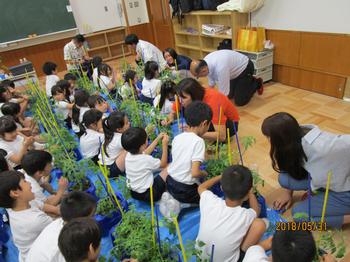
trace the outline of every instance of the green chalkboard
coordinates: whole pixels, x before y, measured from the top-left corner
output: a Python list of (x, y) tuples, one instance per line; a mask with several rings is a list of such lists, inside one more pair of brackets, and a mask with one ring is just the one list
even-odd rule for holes
[(69, 29), (76, 28), (76, 25), (74, 19), (73, 14), (68, 12), (66, 6), (70, 4), (68, 0), (1, 0), (0, 27), (0, 43), (26, 38), (30, 35), (33, 34), (41, 35)]

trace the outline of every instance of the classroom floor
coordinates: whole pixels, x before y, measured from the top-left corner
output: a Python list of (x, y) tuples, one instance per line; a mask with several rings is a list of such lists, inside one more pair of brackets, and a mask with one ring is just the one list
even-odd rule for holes
[[(244, 164), (249, 167), (257, 168), (261, 176), (265, 181), (265, 186), (259, 190), (265, 197), (270, 206), (279, 192), (279, 185), (277, 179), (277, 173), (272, 169), (269, 154), (269, 144), (267, 140), (261, 133), (261, 125), (263, 120), (274, 113), (283, 111), (292, 114), (302, 124), (315, 124), (324, 130), (335, 133), (350, 133), (350, 103), (342, 100), (296, 88), (277, 83), (270, 83), (265, 86), (264, 94), (260, 96), (255, 95), (247, 106), (238, 107), (240, 115), (239, 136), (254, 136), (256, 139), (256, 143), (252, 148), (248, 150), (244, 156)], [(116, 72), (120, 72), (121, 60), (117, 60), (109, 63)], [(350, 247), (350, 225), (344, 229), (344, 234), (347, 238), (348, 247)], [(348, 255), (341, 261), (350, 261), (350, 250), (347, 250)], [(133, 63), (133, 57), (127, 57), (129, 63)], [(283, 215), (290, 218), (290, 210)], [(295, 201), (299, 199), (301, 194), (296, 194)], [(205, 84), (205, 80), (201, 79), (201, 83)], [(63, 72), (58, 75), (63, 77)]]

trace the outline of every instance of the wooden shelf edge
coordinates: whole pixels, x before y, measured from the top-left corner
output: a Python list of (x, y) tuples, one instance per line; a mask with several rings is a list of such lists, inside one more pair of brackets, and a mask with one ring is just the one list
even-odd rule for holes
[(176, 48), (177, 47), (188, 49), (196, 50), (200, 51), (200, 48), (192, 45), (184, 44), (176, 44)]
[(88, 52), (91, 52), (106, 48), (108, 48), (108, 45), (102, 45), (104, 46), (100, 46), (88, 49)]
[(198, 33), (194, 34), (182, 31), (175, 31), (175, 34), (181, 35), (192, 36), (197, 37), (201, 35)]
[(120, 42), (110, 43), (109, 46), (111, 46), (121, 45), (125, 44), (125, 41), (118, 41)]
[(232, 39), (232, 35), (219, 35), (215, 34), (217, 35), (212, 35), (200, 34), (201, 37), (211, 38), (224, 39)]

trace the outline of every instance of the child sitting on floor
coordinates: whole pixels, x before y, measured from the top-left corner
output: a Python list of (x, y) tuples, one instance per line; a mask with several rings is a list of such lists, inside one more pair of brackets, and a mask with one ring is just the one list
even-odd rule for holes
[(100, 66), (103, 62), (103, 59), (99, 56), (95, 56), (92, 58), (92, 62), (93, 72), (92, 77), (94, 86), (98, 86), (98, 70), (99, 64)]
[(153, 102), (154, 107), (159, 109), (160, 113), (165, 116), (169, 115), (172, 111), (173, 104), (176, 92), (175, 90), (176, 86), (176, 85), (173, 81), (169, 80), (162, 84), (160, 93), (161, 94), (156, 96)]
[[(249, 247), (245, 255), (243, 262), (270, 262), (268, 261), (277, 262), (304, 262), (317, 261), (315, 260), (317, 253), (316, 244), (311, 232), (310, 231), (296, 230), (288, 230), (282, 231), (283, 230), (275, 232), (274, 236), (262, 241), (257, 245)], [(328, 262), (337, 262), (331, 254), (326, 254), (321, 256), (319, 261)], [(272, 256), (268, 257), (265, 252), (272, 249)]]
[(81, 262), (85, 261), (94, 262), (98, 261), (98, 259), (100, 252), (101, 234), (99, 226), (95, 220), (91, 218), (86, 217), (84, 218), (78, 218), (74, 219), (65, 225), (64, 226), (61, 231), (58, 240), (58, 245), (61, 252), (63, 256), (67, 262), (75, 261), (79, 261)]
[(9, 216), (10, 226), (14, 243), (17, 247), (19, 251), (19, 262), (25, 262), (28, 252), (34, 241), (46, 226), (52, 222), (52, 218), (36, 207), (31, 207), (30, 203), (35, 197), (31, 190), (31, 186), (30, 183), (24, 180), (24, 176), (21, 172), (15, 171), (7, 171), (0, 173), (0, 207), (6, 208)]
[[(166, 188), (166, 180), (167, 174), (165, 173), (159, 176), (153, 178), (153, 174), (161, 168), (165, 168), (167, 166), (168, 146), (169, 138), (167, 134), (162, 133), (147, 147), (148, 143), (147, 134), (145, 130), (141, 128), (131, 127), (122, 134), (121, 141), (123, 148), (128, 152), (125, 159), (125, 171), (127, 180), (127, 184), (131, 191), (132, 197), (139, 200), (150, 202), (150, 187), (152, 186), (154, 202), (160, 199)], [(161, 160), (155, 158), (150, 155), (154, 150), (161, 138), (162, 140), (162, 155)]]
[(145, 77), (142, 82), (141, 98), (140, 96), (141, 102), (148, 103), (153, 106), (153, 101), (155, 97), (159, 94), (161, 86), (161, 80), (157, 79), (158, 76), (159, 78), (159, 68), (157, 63), (153, 61), (147, 61), (145, 65)]
[(80, 138), (80, 148), (84, 159), (91, 159), (96, 165), (98, 162), (98, 158), (100, 151), (101, 146), (104, 142), (104, 137), (102, 125), (102, 113), (96, 109), (90, 109), (84, 114), (83, 119), (81, 123), (80, 128), (82, 135)]
[(51, 62), (47, 62), (43, 65), (42, 69), (44, 73), (46, 76), (46, 94), (49, 99), (52, 96), (51, 91), (52, 87), (60, 80), (58, 76), (57, 75), (57, 71), (56, 73), (57, 66), (55, 63)]
[(46, 179), (50, 177), (52, 166), (52, 158), (51, 154), (45, 151), (39, 150), (31, 150), (24, 156), (22, 160), (21, 165), (24, 171), (25, 179), (27, 181), (31, 184), (32, 191), (35, 196), (35, 201), (32, 203), (46, 213), (51, 214), (58, 216), (60, 215), (58, 206), (60, 202), (62, 197), (66, 190), (68, 186), (68, 182), (66, 178), (61, 177), (58, 182), (58, 189), (56, 193), (50, 196), (46, 196), (43, 191), (43, 187), (46, 183)]
[(125, 167), (125, 157), (127, 152), (123, 148), (121, 142), (121, 136), (130, 126), (129, 120), (125, 113), (121, 112), (112, 112), (108, 117), (103, 120), (103, 127), (105, 139), (105, 142), (103, 143), (102, 150), (99, 155), (99, 163), (108, 167), (110, 172), (110, 177), (117, 177), (120, 175), (124, 175)]
[[(215, 177), (205, 182), (198, 187), (198, 192), (200, 195), (200, 226), (197, 241), (205, 243), (205, 245), (198, 248), (202, 250), (202, 258), (207, 259), (211, 257), (212, 247), (214, 244), (215, 248), (213, 261), (238, 261), (241, 249), (244, 253), (250, 246), (257, 244), (260, 239), (266, 230), (266, 226), (264, 220), (256, 218), (260, 215), (260, 207), (252, 189), (253, 178), (249, 169), (240, 165), (235, 165), (226, 168), (221, 176)], [(225, 199), (222, 199), (214, 194), (209, 189), (218, 182), (221, 182), (221, 186), (224, 193)], [(250, 208), (248, 209), (241, 207), (242, 203), (248, 199)]]
[(66, 73), (64, 76), (64, 80), (68, 81), (69, 82), (71, 86), (70, 89), (73, 90), (77, 87), (76, 84), (77, 78), (75, 74), (71, 73)]
[(109, 104), (107, 102), (102, 96), (96, 95), (91, 95), (88, 100), (88, 104), (91, 109), (96, 109), (101, 112), (103, 113), (103, 119), (107, 117), (108, 116), (107, 111), (111, 112), (113, 111)]
[(65, 121), (67, 128), (71, 129), (72, 128), (71, 117), (71, 111), (74, 105), (73, 103), (69, 103), (66, 99), (65, 97), (65, 93), (63, 89), (57, 85), (53, 86), (51, 91), (53, 99), (54, 99), (55, 103), (55, 108), (56, 114), (62, 116), (64, 121)]
[(15, 122), (11, 116), (2, 116), (0, 119), (0, 148), (6, 151), (7, 155), (6, 154), (6, 159), (10, 167), (15, 169), (19, 169), (23, 157), (27, 152), (30, 147), (34, 145), (34, 137), (30, 136), (31, 137), (26, 137), (22, 135), (17, 134), (17, 126)]
[(75, 103), (72, 109), (72, 128), (75, 133), (79, 136), (81, 135), (79, 126), (83, 118), (84, 113), (90, 110), (87, 103), (88, 102), (89, 94), (86, 90), (79, 89), (75, 91), (74, 98)]
[(99, 65), (97, 70), (98, 74), (98, 79), (97, 84), (98, 82), (98, 87), (102, 89), (103, 90), (108, 90), (108, 91), (111, 95), (115, 95), (115, 89), (116, 81), (114, 73), (112, 69), (108, 64), (103, 64), (103, 63)]
[(93, 196), (87, 193), (79, 191), (73, 191), (63, 198), (61, 202), (60, 208), (61, 218), (57, 219), (44, 229), (34, 242), (28, 254), (26, 262), (36, 262), (59, 261), (65, 261), (63, 256), (60, 251), (58, 245), (58, 240), (60, 232), (65, 224), (76, 218), (85, 217), (93, 217), (95, 213), (96, 207), (96, 201)]
[(167, 187), (170, 194), (177, 200), (184, 203), (190, 203), (199, 204), (199, 195), (197, 191), (199, 182), (199, 178), (204, 177), (208, 174), (204, 171), (200, 170), (200, 166), (205, 158), (205, 142), (201, 137), (209, 128), (212, 117), (212, 112), (209, 106), (204, 103), (195, 101), (186, 108), (185, 114), (185, 118), (188, 128), (185, 132), (175, 137), (172, 143), (172, 156), (173, 160), (167, 169), (169, 175), (167, 178)]
[[(124, 85), (120, 88), (119, 93), (123, 100), (132, 99), (133, 99), (133, 94), (137, 100), (138, 98), (138, 96), (139, 90), (136, 85), (138, 79), (136, 71), (132, 70), (127, 70), (124, 76)], [(130, 85), (130, 81), (132, 85), (131, 87)]]
[[(9, 102), (11, 102), (16, 103), (20, 105), (20, 115), (23, 119), (24, 118), (24, 114), (27, 109), (29, 101), (29, 97), (25, 95), (16, 95), (14, 91), (13, 93), (13, 88), (11, 87), (9, 82), (5, 83), (0, 83), (0, 108), (4, 103)], [(2, 116), (2, 114), (0, 111), (0, 116)]]
[(61, 89), (63, 89), (65, 93), (65, 99), (71, 103), (74, 103), (74, 93), (75, 91), (70, 82), (66, 80), (60, 80), (55, 84), (61, 87)]

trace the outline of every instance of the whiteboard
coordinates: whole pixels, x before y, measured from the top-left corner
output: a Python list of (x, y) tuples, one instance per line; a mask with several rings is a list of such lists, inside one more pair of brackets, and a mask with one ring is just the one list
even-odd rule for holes
[(340, 33), (350, 34), (350, 0), (269, 0), (265, 0), (265, 3), (263, 7), (252, 14), (252, 24), (262, 26), (271, 29), (317, 32)]
[(128, 18), (129, 26), (139, 25), (140, 24), (149, 23), (149, 19), (146, 1), (144, 0), (125, 0), (126, 10)]
[(80, 33), (82, 34), (86, 34), (109, 29), (122, 26), (126, 26), (126, 23), (121, 2), (123, 0), (70, 0), (70, 4), (73, 12), (74, 18)]

